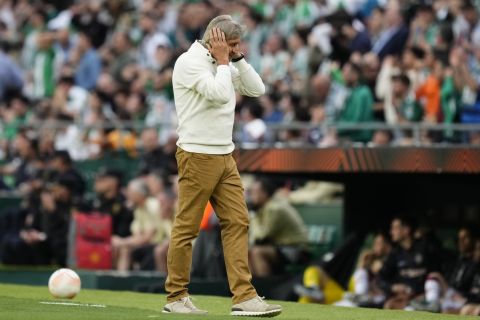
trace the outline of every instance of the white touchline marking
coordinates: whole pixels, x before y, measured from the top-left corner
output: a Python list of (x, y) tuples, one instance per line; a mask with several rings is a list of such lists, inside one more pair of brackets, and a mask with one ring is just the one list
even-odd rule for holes
[(150, 315), (146, 317), (150, 318), (159, 318), (162, 316), (156, 315)]
[(98, 304), (84, 304), (68, 302), (59, 302), (43, 301), (38, 302), (41, 304), (52, 305), (59, 305), (74, 306), (89, 307), (106, 308), (106, 305)]

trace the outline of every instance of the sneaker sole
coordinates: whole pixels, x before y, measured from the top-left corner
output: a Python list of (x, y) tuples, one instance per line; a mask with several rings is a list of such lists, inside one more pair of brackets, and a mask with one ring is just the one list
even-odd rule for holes
[(197, 316), (204, 315), (208, 315), (208, 312), (202, 313), (192, 313), (194, 312), (188, 313), (172, 312), (173, 311), (162, 310), (162, 313), (167, 314), (177, 314), (192, 315)]
[(280, 314), (281, 314), (282, 310), (270, 310), (272, 311), (262, 312), (240, 311), (232, 311), (229, 315), (236, 316), (257, 317), (274, 317)]

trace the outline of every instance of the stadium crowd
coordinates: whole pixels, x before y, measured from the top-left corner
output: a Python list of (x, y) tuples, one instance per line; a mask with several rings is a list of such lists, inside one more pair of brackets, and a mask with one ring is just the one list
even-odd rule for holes
[[(89, 0), (85, 1), (25, 0), (0, 0), (0, 159), (0, 190), (13, 190), (23, 197), (22, 205), (0, 218), (1, 262), (7, 264), (67, 264), (69, 230), (72, 210), (108, 212), (113, 220), (112, 241), (114, 268), (167, 271), (165, 257), (176, 202), (175, 115), (171, 77), (176, 58), (198, 39), (210, 19), (221, 13), (230, 14), (246, 26), (242, 50), (251, 64), (261, 74), (268, 92), (257, 100), (238, 96), (236, 117), (242, 125), (236, 132), (235, 141), (249, 143), (278, 142), (293, 145), (309, 143), (320, 147), (355, 142), (377, 145), (408, 145), (413, 143), (413, 131), (403, 128), (387, 130), (333, 128), (329, 125), (356, 124), (375, 122), (393, 125), (417, 123), (443, 124), (480, 122), (480, 7), (476, 1), (448, 0), (331, 0), (327, 1), (299, 0), (237, 1)], [(386, 236), (380, 249), (362, 257), (361, 271), (355, 273), (363, 287), (354, 290), (358, 295), (344, 303), (396, 306), (453, 312), (480, 313), (478, 306), (465, 304), (479, 302), (478, 242), (469, 229), (459, 231), (459, 264), (445, 271), (421, 265), (412, 248), (431, 255), (430, 249), (412, 240), (413, 230), (410, 221), (399, 219), (392, 228), (392, 240), (401, 246), (391, 251)], [(275, 192), (267, 181), (253, 183), (251, 204), (258, 214), (252, 218), (252, 269), (258, 277), (278, 272), (278, 265), (303, 260), (306, 230), (294, 209), (274, 197)], [(125, 174), (107, 167), (94, 176), (93, 190), (88, 190), (82, 173), (75, 168), (75, 161), (99, 159), (110, 151), (125, 151), (130, 156), (141, 160), (134, 179), (127, 181)], [(423, 143), (446, 142), (480, 144), (478, 131), (467, 134), (445, 129), (441, 131), (420, 131)], [(326, 293), (318, 267), (313, 267), (314, 280), (300, 291), (315, 301), (325, 302)], [(282, 224), (267, 214), (278, 211), (295, 226), (279, 233)], [(303, 122), (306, 128), (270, 130), (268, 124), (289, 124)], [(407, 258), (413, 269), (404, 273), (398, 269), (400, 257)], [(409, 283), (411, 272), (420, 277), (414, 284)], [(447, 294), (450, 305), (439, 302)], [(464, 243), (465, 232), (469, 238), (469, 245)], [(426, 291), (425, 301), (417, 296)]]
[[(478, 7), (475, 1), (416, 0), (230, 1), (91, 0), (85, 1), (5, 0), (0, 2), (1, 50), (0, 116), (2, 128), (0, 157), (6, 159), (12, 155), (14, 137), (24, 128), (29, 137), (38, 139), (40, 145), (57, 149), (68, 149), (74, 160), (94, 158), (111, 149), (125, 149), (133, 153), (141, 145), (139, 137), (142, 127), (158, 127), (162, 144), (173, 134), (176, 123), (171, 82), (172, 69), (177, 57), (199, 38), (209, 19), (221, 13), (229, 13), (246, 27), (242, 50), (267, 84), (267, 94), (259, 99), (238, 98), (237, 117), (244, 125), (237, 130), (236, 140), (242, 142), (282, 142), (287, 144), (308, 143), (325, 146), (348, 142), (361, 142), (374, 144), (412, 144), (412, 130), (351, 130), (340, 126), (375, 122), (392, 125), (417, 123), (440, 124), (480, 122), (478, 96), (480, 33)], [(422, 143), (447, 142), (479, 143), (478, 132), (464, 134), (446, 129), (432, 132), (420, 131)], [(267, 124), (290, 124), (294, 122), (309, 123), (309, 127), (271, 131)], [(331, 128), (331, 124), (340, 125), (338, 130)]]

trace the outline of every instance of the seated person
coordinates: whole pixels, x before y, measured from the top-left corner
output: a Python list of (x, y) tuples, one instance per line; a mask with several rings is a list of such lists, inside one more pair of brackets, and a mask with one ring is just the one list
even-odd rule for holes
[(379, 285), (388, 298), (383, 308), (390, 309), (404, 309), (413, 298), (423, 293), (424, 289), (424, 284), (428, 274), (434, 270), (432, 263), (436, 260), (430, 254), (427, 246), (424, 241), (416, 241), (413, 236), (415, 228), (413, 220), (405, 215), (392, 219), (390, 233), (395, 247), (388, 256), (379, 274)]
[(167, 274), (167, 256), (175, 211), (176, 198), (177, 198), (176, 194), (170, 189), (164, 189), (157, 197), (160, 206), (160, 210), (157, 214), (159, 215), (157, 229), (151, 244), (144, 245), (136, 249), (132, 252), (133, 268), (138, 270), (154, 270)]
[(476, 269), (475, 274), (469, 289), (465, 297), (467, 299), (467, 303), (464, 305), (460, 311), (460, 315), (465, 315), (480, 316), (480, 237), (475, 240), (473, 255), (473, 260), (475, 264)]
[(298, 263), (305, 257), (307, 250), (308, 236), (307, 229), (302, 219), (299, 214), (286, 200), (274, 196), (276, 189), (275, 185), (270, 181), (266, 179), (258, 179), (253, 184), (250, 191), (250, 196), (251, 206), (254, 211), (250, 221), (250, 242), (251, 244), (249, 253), (252, 273), (255, 276), (268, 276), (283, 271), (282, 268), (289, 263)]
[(384, 302), (385, 296), (383, 292), (378, 285), (378, 276), (380, 271), (383, 267), (385, 261), (391, 250), (391, 246), (390, 241), (386, 235), (380, 233), (375, 236), (372, 249), (366, 251), (361, 254), (359, 264), (352, 277), (350, 285), (354, 295), (352, 299), (351, 299), (355, 305), (365, 307), (375, 307)]
[(112, 234), (116, 236), (123, 237), (131, 236), (130, 228), (133, 218), (133, 212), (126, 205), (126, 200), (121, 191), (122, 183), (122, 173), (116, 170), (108, 169), (102, 169), (97, 174), (95, 178), (94, 185), (95, 197), (88, 209), (90, 211), (95, 211), (112, 215)]
[(77, 202), (81, 199), (84, 193), (86, 188), (86, 184), (84, 179), (78, 170), (74, 168), (73, 161), (68, 151), (62, 150), (57, 150), (52, 156), (49, 162), (48, 167), (59, 176), (66, 177), (73, 181), (73, 188), (74, 196)]
[(450, 313), (458, 314), (463, 306), (467, 301), (468, 295), (477, 270), (473, 257), (474, 251), (474, 242), (473, 231), (466, 227), (458, 230), (458, 256), (451, 271), (444, 275), (440, 273), (430, 273), (425, 284), (425, 295), (418, 299), (412, 300), (411, 305), (415, 310)]
[(335, 280), (330, 278), (326, 271), (317, 266), (311, 266), (305, 270), (303, 280), (303, 285), (297, 285), (294, 289), (299, 296), (299, 302), (304, 303), (321, 303), (330, 304), (334, 303), (339, 306), (373, 306), (384, 302), (384, 297), (383, 293), (378, 287), (377, 282), (378, 274), (382, 267), (385, 259), (391, 250), (391, 245), (386, 235), (379, 233), (374, 238), (372, 248), (366, 250), (360, 254), (358, 266), (351, 279), (349, 285), (349, 292), (345, 292)]
[(112, 236), (112, 245), (114, 266), (120, 271), (125, 271), (130, 269), (131, 265), (131, 255), (132, 251), (143, 246), (154, 243), (157, 231), (159, 228), (159, 219), (160, 205), (157, 199), (149, 196), (149, 191), (145, 182), (139, 178), (131, 181), (128, 185), (127, 190), (127, 204), (133, 211), (134, 218), (130, 227), (131, 235), (126, 237)]
[(1, 245), (3, 249), (1, 259), (2, 263), (9, 264), (49, 265), (54, 264), (62, 266), (66, 266), (67, 250), (67, 237), (69, 226), (70, 214), (73, 209), (73, 200), (75, 192), (75, 181), (67, 177), (60, 177), (46, 186), (40, 193), (37, 205), (28, 207), (22, 216), (24, 220), (20, 231), (3, 238)]

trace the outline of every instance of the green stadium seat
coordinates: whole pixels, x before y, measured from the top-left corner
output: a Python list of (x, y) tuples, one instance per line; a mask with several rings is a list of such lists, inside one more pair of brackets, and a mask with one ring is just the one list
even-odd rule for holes
[[(335, 249), (343, 241), (343, 202), (339, 202), (324, 204), (311, 204), (295, 205), (296, 208), (306, 225), (308, 230), (308, 236), (309, 242), (308, 246), (312, 260), (318, 260), (325, 254)], [(286, 268), (287, 272), (295, 274), (303, 272), (306, 265), (288, 265)]]
[(5, 209), (19, 207), (22, 201), (22, 198), (18, 196), (10, 195), (6, 195), (4, 196), (0, 196), (0, 216), (3, 212), (7, 212), (6, 211)]
[(103, 167), (107, 167), (110, 169), (115, 169), (121, 171), (123, 174), (123, 182), (125, 183), (135, 177), (138, 172), (139, 159), (134, 158), (130, 157), (127, 153), (123, 152), (113, 152), (107, 154), (100, 159), (89, 160), (77, 162), (76, 161), (75, 166), (81, 173), (86, 180), (87, 184), (87, 192), (92, 192), (95, 177), (98, 170)]

